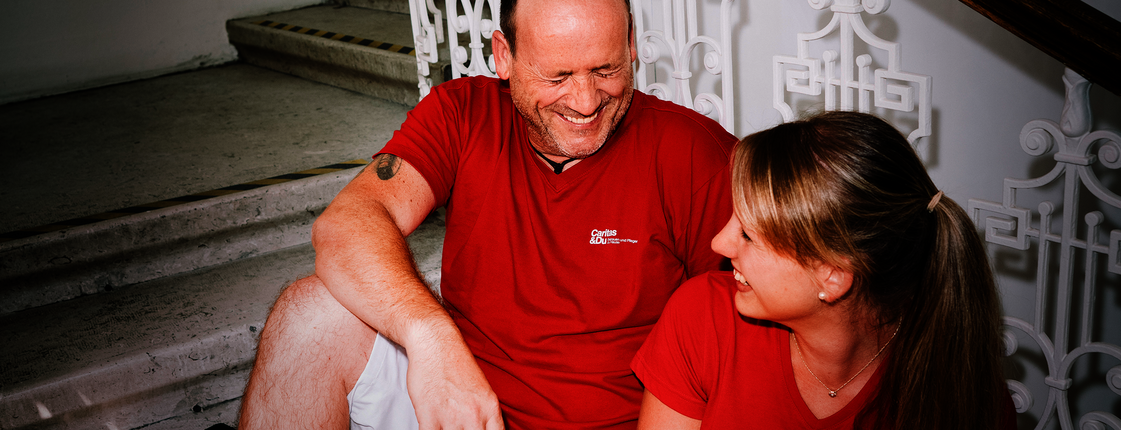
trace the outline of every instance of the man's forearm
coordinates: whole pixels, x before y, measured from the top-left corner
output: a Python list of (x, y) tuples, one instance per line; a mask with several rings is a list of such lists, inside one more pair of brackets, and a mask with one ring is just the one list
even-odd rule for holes
[(316, 251), (316, 273), (339, 302), (366, 323), (390, 339), (404, 346), (410, 344), (415, 331), (429, 332), (434, 329), (446, 333), (455, 327), (447, 313), (428, 289), (418, 271), (405, 237), (413, 231), (434, 207), (432, 192), (419, 172), (392, 154), (379, 154), (374, 161), (337, 195), (335, 199), (314, 224), (312, 241)]
[(415, 325), (450, 324), (451, 320), (423, 281), (417, 270), (403, 233), (387, 211), (368, 208), (360, 213), (348, 209), (345, 202), (339, 202), (318, 219), (313, 229), (313, 242), (316, 252), (316, 273), (339, 302), (362, 320), (388, 338), (404, 346), (408, 344)]

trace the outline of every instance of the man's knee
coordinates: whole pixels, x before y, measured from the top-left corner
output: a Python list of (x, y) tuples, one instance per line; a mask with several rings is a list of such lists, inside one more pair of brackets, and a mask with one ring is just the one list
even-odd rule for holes
[(283, 290), (277, 299), (270, 314), (270, 318), (273, 314), (312, 317), (324, 312), (331, 312), (334, 307), (343, 307), (334, 298), (319, 277), (313, 274), (307, 277), (297, 280)]
[(353, 386), (366, 364), (377, 333), (347, 310), (333, 297), (319, 278), (314, 275), (294, 282), (282, 292), (275, 303), (261, 334), (257, 354), (246, 397), (265, 396), (275, 387), (287, 386), (292, 392), (327, 393), (345, 407), (345, 395)]
[(326, 342), (331, 343), (333, 337), (341, 337), (340, 342), (353, 336), (369, 332), (364, 338), (368, 337), (371, 343), (376, 332), (340, 304), (315, 274), (296, 281), (283, 290), (271, 310), (262, 335), (262, 343), (268, 338), (279, 337), (291, 342), (299, 343), (312, 342), (319, 343)]

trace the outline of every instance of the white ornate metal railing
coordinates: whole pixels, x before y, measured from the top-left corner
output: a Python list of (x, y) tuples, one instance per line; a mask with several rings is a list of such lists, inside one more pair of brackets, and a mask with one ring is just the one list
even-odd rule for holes
[[(636, 66), (636, 88), (663, 99), (672, 101), (714, 118), (729, 131), (733, 132), (734, 116), (731, 50), (731, 15), (728, 11), (734, 0), (722, 0), (719, 39), (700, 34), (699, 10), (696, 0), (661, 0), (658, 8), (649, 0), (631, 0), (636, 27), (636, 42), (640, 60)], [(495, 76), (493, 55), (486, 53), (486, 41), (497, 28), (500, 0), (446, 0), (445, 11), (448, 17), (447, 38), (439, 32), (440, 15), (431, 0), (409, 0), (416, 46), (420, 97), (426, 96), (431, 88), (430, 65), (439, 61), (438, 44), (447, 39), (453, 78), (478, 75)], [(721, 96), (711, 92), (701, 92), (693, 98), (694, 75), (691, 70), (693, 55), (702, 52), (702, 68), (710, 75), (719, 78)], [(654, 24), (648, 28), (647, 16), (661, 16)], [(460, 46), (460, 34), (470, 39), (466, 46)], [(658, 66), (668, 67), (670, 71), (659, 76)]]
[[(672, 101), (714, 118), (730, 133), (734, 133), (733, 63), (731, 53), (731, 7), (734, 0), (722, 0), (720, 6), (719, 40), (701, 34), (698, 21), (699, 10), (695, 0), (661, 0), (661, 9), (655, 9), (652, 0), (632, 0), (638, 55), (636, 78), (636, 88), (661, 99)], [(694, 98), (691, 91), (694, 85), (691, 63), (697, 49), (706, 49), (702, 58), (703, 70), (713, 76), (724, 76), (720, 83), (721, 95), (710, 92), (701, 92)], [(669, 58), (668, 82), (658, 82), (657, 62), (664, 57)], [(651, 15), (650, 29), (647, 29), (647, 14)], [(652, 72), (655, 76), (654, 82), (647, 83)], [(654, 19), (659, 14), (660, 20)]]
[[(864, 23), (862, 13), (881, 14), (890, 6), (889, 0), (808, 0), (811, 7), (820, 10), (828, 7), (833, 13), (832, 19), (824, 28), (812, 33), (798, 33), (797, 57), (776, 55), (773, 60), (773, 105), (787, 122), (793, 119), (795, 110), (787, 101), (786, 92), (816, 97), (824, 95), (824, 110), (857, 110), (868, 114), (873, 107), (908, 112), (918, 109), (917, 127), (907, 135), (913, 146), (921, 138), (931, 135), (931, 76), (901, 71), (901, 46), (897, 43), (885, 41), (872, 33)], [(839, 34), (839, 50), (824, 50), (819, 58), (812, 57), (809, 51), (809, 42), (823, 40), (835, 32)], [(887, 54), (886, 68), (872, 68), (873, 58), (871, 54), (856, 55), (855, 40), (860, 40), (870, 48), (880, 49)]]
[[(1101, 353), (1121, 361), (1121, 350), (1118, 346), (1093, 340), (1093, 320), (1100, 256), (1105, 255), (1107, 259), (1104, 269), (1121, 275), (1121, 229), (1110, 230), (1107, 243), (1101, 243), (1103, 214), (1092, 210), (1082, 217), (1084, 237), (1079, 237), (1079, 216), (1081, 191), (1083, 187), (1104, 204), (1121, 209), (1121, 197), (1104, 186), (1093, 169), (1094, 162), (1112, 170), (1121, 167), (1121, 139), (1117, 133), (1106, 131), (1093, 131), (1088, 93), (1091, 84), (1068, 68), (1063, 78), (1066, 88), (1066, 97), (1060, 124), (1044, 119), (1031, 121), (1021, 130), (1020, 143), (1023, 150), (1034, 157), (1046, 156), (1055, 148), (1055, 166), (1045, 175), (1029, 180), (1005, 179), (1002, 203), (970, 198), (969, 211), (975, 223), (984, 227), (986, 241), (1027, 252), (1034, 238), (1037, 245), (1036, 294), (1033, 322), (1014, 317), (1005, 317), (1007, 353), (1010, 357), (1019, 347), (1013, 328), (1033, 341), (1039, 349), (1046, 363), (1046, 402), (1036, 428), (1041, 429), (1052, 419), (1057, 419), (1063, 430), (1074, 428), (1068, 392), (1072, 385), (1072, 369), (1080, 359)], [(1033, 227), (1033, 210), (1017, 205), (1018, 190), (1038, 190), (1057, 182), (1063, 184), (1062, 216), (1056, 220), (1055, 205), (1049, 201), (1038, 204), (1038, 227)], [(1081, 415), (1077, 428), (1088, 430), (1121, 429), (1121, 420), (1111, 412), (1095, 411)], [(1036, 398), (1026, 384), (1010, 379), (1009, 384), (1018, 413), (1025, 413), (1032, 408)], [(1115, 365), (1105, 374), (1106, 386), (1121, 397), (1121, 366)], [(1081, 297), (1081, 310), (1077, 327), (1073, 325), (1072, 300)], [(1070, 339), (1073, 328), (1080, 334), (1076, 340)], [(1076, 254), (1081, 254), (1081, 265), (1076, 264)], [(997, 215), (981, 218), (985, 212)], [(1054, 229), (1055, 221), (1062, 226)], [(1057, 278), (1053, 272), (1057, 263)], [(1053, 328), (1047, 331), (1049, 320)]]
[[(483, 53), (486, 46), (485, 39), (490, 39), (494, 30), (498, 29), (497, 19), (500, 4), (499, 0), (446, 0), (445, 9), (448, 14), (447, 24), (448, 30), (446, 39), (442, 30), (443, 14), (436, 6), (433, 0), (409, 0), (411, 20), (417, 55), (418, 75), (418, 86), (421, 98), (425, 97), (429, 92), (433, 83), (430, 77), (430, 65), (439, 61), (438, 45), (447, 41), (452, 69), (452, 78), (481, 75), (495, 76), (493, 55)], [(469, 39), (467, 46), (460, 46), (460, 34), (466, 34)]]
[(443, 20), (442, 13), (435, 5), (432, 0), (409, 0), (410, 16), (415, 45), (415, 49), (418, 72), (418, 87), (421, 99), (428, 94), (433, 83), (430, 77), (430, 64), (438, 62), (438, 44), (444, 43), (444, 35), (441, 24)]
[[(482, 75), (489, 76), (495, 76), (495, 69), (493, 55), (488, 55), (483, 52), (487, 45), (482, 40), (491, 38), (494, 31), (498, 29), (498, 23), (500, 0), (462, 0), (458, 2), (454, 0), (447, 0), (446, 7), (448, 14), (448, 34), (455, 36), (466, 33), (469, 37), (469, 41), (466, 47), (460, 46), (458, 37), (449, 37), (448, 39), (453, 78)], [(463, 7), (463, 15), (459, 14), (457, 3)]]

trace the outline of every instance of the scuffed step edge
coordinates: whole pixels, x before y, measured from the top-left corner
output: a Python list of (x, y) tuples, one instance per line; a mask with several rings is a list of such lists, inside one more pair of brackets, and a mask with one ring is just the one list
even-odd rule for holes
[(333, 198), (361, 169), (354, 168), (152, 211), (0, 244), (0, 315), (57, 302), (257, 255), (309, 242), (311, 224)]

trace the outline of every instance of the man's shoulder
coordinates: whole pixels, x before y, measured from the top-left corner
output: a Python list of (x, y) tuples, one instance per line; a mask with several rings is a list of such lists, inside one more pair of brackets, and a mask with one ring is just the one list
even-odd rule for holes
[(496, 78), (484, 76), (469, 76), (450, 80), (435, 86), (432, 90), (434, 94), (461, 94), (466, 93), (476, 95), (488, 93), (509, 95), (509, 88), (505, 81)]
[[(651, 155), (670, 162), (668, 167), (672, 169), (685, 168), (694, 170), (699, 167), (714, 174), (725, 168), (737, 139), (713, 119), (673, 102), (661, 100), (656, 97), (635, 92), (635, 101), (627, 115), (633, 115), (628, 121), (627, 129), (624, 133), (640, 145), (648, 149)], [(691, 160), (691, 163), (672, 162), (672, 160)], [(698, 178), (706, 176), (702, 174)]]
[(634, 100), (632, 108), (639, 122), (653, 125), (661, 129), (667, 128), (698, 132), (706, 132), (722, 139), (732, 138), (731, 134), (726, 131), (718, 122), (687, 107), (636, 90), (634, 94)]

